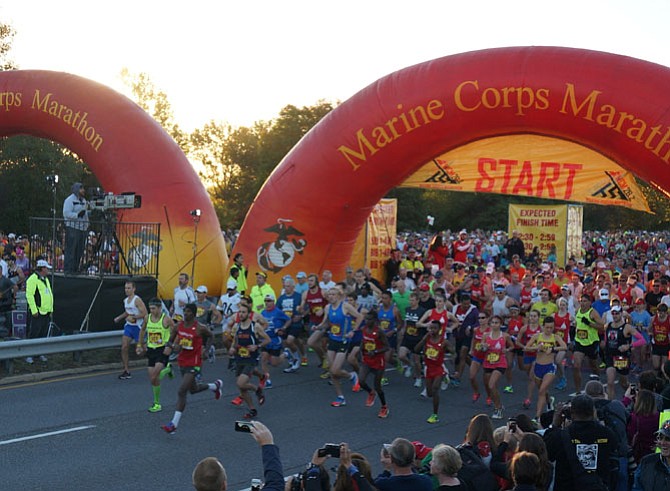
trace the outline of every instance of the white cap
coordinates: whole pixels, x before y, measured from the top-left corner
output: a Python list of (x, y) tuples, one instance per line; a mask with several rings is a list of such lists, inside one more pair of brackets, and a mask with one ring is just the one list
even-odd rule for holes
[(36, 267), (39, 268), (45, 267), (49, 269), (52, 269), (52, 266), (45, 260), (41, 260), (43, 259), (39, 260), (38, 259)]
[(608, 299), (609, 297), (609, 291), (606, 289), (604, 288), (599, 291), (599, 295), (601, 299)]
[(195, 291), (198, 293), (208, 293), (208, 290), (206, 286), (205, 285), (201, 285), (197, 287)]
[(15, 239), (16, 237), (17, 236), (13, 233), (9, 233), (7, 237), (10, 239)]
[(229, 290), (233, 290), (237, 288), (237, 282), (233, 279), (232, 278), (227, 281), (227, 289)]

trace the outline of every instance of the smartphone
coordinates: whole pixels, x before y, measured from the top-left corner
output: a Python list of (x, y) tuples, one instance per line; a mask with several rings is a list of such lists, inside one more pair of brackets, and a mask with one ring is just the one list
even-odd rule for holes
[(631, 395), (632, 395), (636, 394), (637, 390), (637, 385), (635, 384), (630, 384), (630, 391)]
[(336, 458), (340, 458), (340, 445), (336, 444), (328, 443), (322, 448), (318, 448), (318, 456), (320, 457), (331, 456)]
[(512, 432), (516, 432), (517, 427), (517, 423), (516, 418), (509, 418), (508, 422), (509, 424), (509, 430)]
[(236, 421), (235, 424), (235, 431), (238, 432), (243, 432), (250, 433), (254, 425), (252, 423), (244, 421)]

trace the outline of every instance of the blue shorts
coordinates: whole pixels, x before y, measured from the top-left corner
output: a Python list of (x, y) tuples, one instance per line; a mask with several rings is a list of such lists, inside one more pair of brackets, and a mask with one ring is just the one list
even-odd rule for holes
[(534, 367), (534, 374), (536, 378), (542, 380), (545, 375), (550, 374), (555, 374), (557, 368), (554, 363), (546, 364), (538, 364), (536, 363)]
[(484, 360), (476, 357), (474, 356), (470, 356), (472, 362), (473, 361), (479, 363), (481, 365), (482, 365)]
[(139, 338), (140, 328), (138, 325), (133, 325), (126, 323), (124, 327), (124, 330), (123, 335), (132, 339), (136, 342), (138, 342)]

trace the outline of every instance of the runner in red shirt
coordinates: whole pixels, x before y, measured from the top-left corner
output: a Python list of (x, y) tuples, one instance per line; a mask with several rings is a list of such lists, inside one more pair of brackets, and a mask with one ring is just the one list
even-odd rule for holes
[(512, 372), (514, 365), (514, 359), (516, 354), (518, 368), (523, 370), (523, 350), (517, 347), (515, 343), (518, 338), (520, 330), (524, 325), (524, 319), (520, 314), (520, 307), (517, 305), (513, 305), (509, 307), (510, 315), (507, 322), (507, 332), (514, 346), (512, 350), (508, 350), (506, 354), (507, 360), (507, 368), (505, 373), (507, 384), (503, 390), (506, 393), (513, 393), (514, 391), (512, 381)]
[(652, 319), (649, 331), (652, 345), (652, 365), (655, 371), (659, 371), (663, 360), (668, 358), (668, 353), (670, 349), (670, 317), (668, 314), (668, 306), (663, 303), (659, 303), (656, 314)]
[[(571, 326), (574, 322), (574, 318), (570, 314), (568, 310), (568, 299), (564, 297), (560, 297), (557, 302), (558, 310), (553, 316), (555, 324), (554, 328), (554, 332), (561, 337), (566, 345), (569, 345), (570, 341), (570, 330)], [(566, 350), (561, 350), (556, 353), (555, 361), (557, 368), (557, 373), (558, 381), (556, 385), (556, 390), (564, 390), (568, 384), (564, 372), (563, 361), (569, 352)]]
[(503, 415), (503, 410), (500, 397), (500, 393), (497, 387), (498, 382), (507, 368), (507, 361), (506, 352), (513, 350), (513, 344), (508, 334), (501, 331), (502, 323), (502, 318), (494, 314), (489, 321), (489, 330), (485, 333), (482, 341), (484, 376), (484, 381), (488, 390), (490, 391), (494, 406), (494, 411), (491, 419), (502, 419)]
[(440, 335), (440, 323), (432, 320), (428, 328), (428, 332), (415, 348), (416, 353), (423, 350), (425, 367), (425, 380), (428, 397), (432, 397), (433, 407), (433, 412), (427, 420), (427, 422), (432, 424), (440, 421), (438, 416), (440, 387), (442, 380), (446, 373), (444, 366), (445, 353), (448, 348), (447, 342)]
[[(368, 393), (368, 396), (365, 404), (367, 408), (373, 406), (376, 398), (378, 396), (382, 405), (377, 417), (384, 418), (388, 417), (389, 411), (384, 393), (382, 387), (382, 379), (386, 365), (385, 354), (390, 348), (387, 338), (383, 331), (378, 325), (377, 312), (373, 310), (365, 314), (365, 324), (362, 330), (361, 350), (362, 352), (362, 363), (359, 369), (359, 379), (360, 387)], [(371, 372), (374, 376), (374, 391), (367, 384), (366, 379)]]

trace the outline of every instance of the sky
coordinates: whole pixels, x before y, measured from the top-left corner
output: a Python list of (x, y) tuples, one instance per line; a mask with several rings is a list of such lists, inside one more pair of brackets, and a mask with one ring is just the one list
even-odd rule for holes
[(181, 0), (118, 0), (111, 2), (80, 0), (0, 0), (0, 21), (11, 25), (16, 31), (10, 57), (22, 69), (45, 69), (72, 73), (97, 81), (129, 96), (119, 74), (125, 66), (132, 73), (146, 72), (156, 87), (167, 94), (178, 123), (189, 132), (212, 120), (243, 127), (276, 117), (282, 107), (313, 105), (319, 100), (344, 101), (369, 84), (390, 73), (421, 62), (461, 52), (507, 46), (564, 46), (612, 52), (670, 66), (670, 30), (666, 25), (670, 15), (670, 0), (592, 0), (530, 1), (374, 0), (307, 1), (299, 0)]

